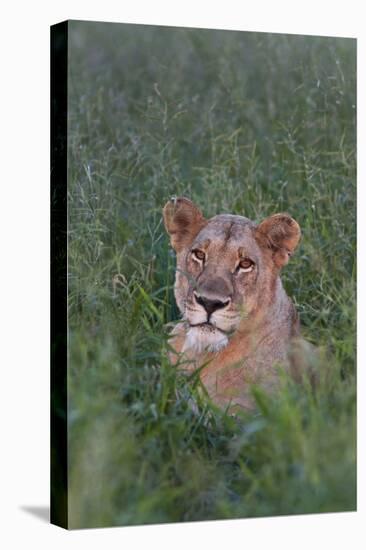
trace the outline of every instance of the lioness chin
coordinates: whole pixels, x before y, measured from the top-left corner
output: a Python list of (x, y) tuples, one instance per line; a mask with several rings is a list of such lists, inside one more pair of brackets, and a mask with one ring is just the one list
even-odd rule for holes
[(276, 366), (287, 364), (290, 341), (299, 334), (298, 316), (292, 302), (286, 294), (280, 281), (280, 270), (288, 261), (299, 242), (301, 233), (298, 223), (287, 214), (276, 214), (267, 218), (258, 225), (243, 216), (223, 214), (206, 220), (200, 209), (186, 197), (172, 198), (163, 209), (164, 223), (177, 257), (177, 266), (175, 282), (175, 297), (183, 319), (172, 331), (171, 345), (175, 353), (170, 354), (171, 363), (191, 372), (201, 367), (200, 378), (208, 393), (214, 403), (233, 412), (240, 406), (246, 409), (254, 407), (249, 385), (256, 382), (267, 388), (275, 386), (278, 379)]

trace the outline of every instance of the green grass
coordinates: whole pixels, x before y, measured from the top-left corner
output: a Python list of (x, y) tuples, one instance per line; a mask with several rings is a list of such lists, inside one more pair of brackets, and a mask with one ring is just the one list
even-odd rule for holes
[[(354, 510), (356, 505), (355, 440), (355, 187), (356, 183), (355, 92), (355, 41), (346, 39), (127, 26), (71, 22), (69, 42), (69, 436), (69, 519), (71, 528)], [(239, 423), (199, 401), (199, 415), (194, 415), (188, 405), (189, 395), (198, 396), (197, 388), (173, 370), (167, 362), (166, 323), (179, 318), (172, 291), (175, 261), (162, 225), (161, 208), (172, 194), (184, 194), (199, 203), (207, 216), (225, 212), (241, 214), (257, 221), (277, 211), (288, 211), (302, 225), (302, 244), (282, 274), (285, 287), (300, 312), (304, 336), (328, 353), (323, 361), (328, 373), (314, 391), (306, 384), (299, 386), (284, 376), (280, 393), (273, 397), (254, 389), (259, 408)]]

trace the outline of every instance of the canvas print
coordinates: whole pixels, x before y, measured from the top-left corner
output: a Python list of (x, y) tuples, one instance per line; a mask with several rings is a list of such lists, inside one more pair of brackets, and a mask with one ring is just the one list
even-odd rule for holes
[(51, 462), (51, 522), (72, 529), (350, 511), (356, 510), (356, 39), (75, 21), (68, 21), (51, 27), (51, 249), (52, 253)]

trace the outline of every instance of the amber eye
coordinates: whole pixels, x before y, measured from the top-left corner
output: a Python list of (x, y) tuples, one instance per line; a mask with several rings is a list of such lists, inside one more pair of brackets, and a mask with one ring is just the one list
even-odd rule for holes
[(205, 257), (205, 253), (201, 250), (197, 249), (194, 249), (192, 252), (193, 258), (194, 258), (200, 261), (200, 262), (204, 261)]
[(248, 272), (252, 270), (254, 266), (254, 262), (248, 258), (244, 258), (242, 259), (241, 259), (238, 265), (238, 269), (241, 271), (246, 272)]

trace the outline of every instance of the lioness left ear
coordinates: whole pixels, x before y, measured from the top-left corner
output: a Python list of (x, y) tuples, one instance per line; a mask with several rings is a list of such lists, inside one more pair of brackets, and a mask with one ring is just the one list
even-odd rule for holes
[(184, 197), (174, 197), (164, 205), (163, 213), (164, 223), (166, 230), (170, 236), (172, 246), (178, 253), (189, 247), (197, 234), (207, 223), (200, 210), (192, 201)]
[(301, 231), (298, 223), (291, 217), (287, 214), (281, 213), (270, 216), (260, 223), (256, 230), (256, 240), (262, 245), (272, 249), (274, 263), (280, 268), (286, 264), (297, 246), (301, 236)]

